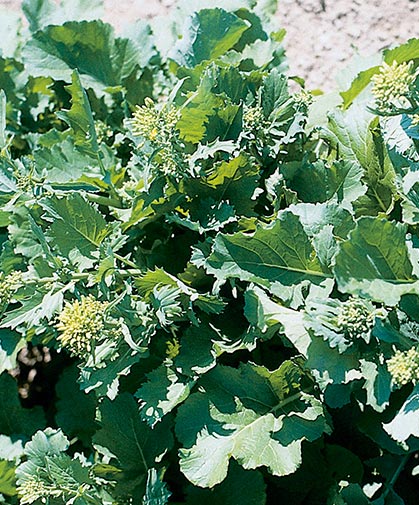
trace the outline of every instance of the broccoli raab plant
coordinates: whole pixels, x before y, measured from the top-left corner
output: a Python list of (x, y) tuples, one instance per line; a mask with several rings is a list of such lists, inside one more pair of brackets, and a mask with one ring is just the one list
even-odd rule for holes
[[(305, 89), (303, 79), (289, 76), (282, 43), (284, 32), (272, 25), (275, 1), (180, 1), (170, 17), (132, 24), (121, 36), (100, 19), (100, 1), (23, 0), (27, 24), (11, 13), (1, 13), (0, 72), (0, 310), (0, 502), (9, 504), (140, 505), (258, 505), (279, 503), (313, 505), (416, 504), (419, 468), (419, 42), (418, 38), (368, 59), (357, 58), (335, 92), (326, 95)], [(49, 357), (25, 379), (23, 358), (36, 350)]]

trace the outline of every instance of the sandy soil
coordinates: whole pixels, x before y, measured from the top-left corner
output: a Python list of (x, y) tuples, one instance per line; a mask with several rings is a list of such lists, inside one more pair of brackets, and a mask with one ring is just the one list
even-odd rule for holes
[[(355, 54), (369, 55), (379, 50), (415, 37), (419, 37), (419, 0), (280, 0), (275, 22), (278, 28), (286, 28), (287, 32), (286, 45), (292, 73), (304, 77), (309, 88), (319, 87), (327, 91), (334, 87), (333, 75), (347, 64), (348, 60)], [(137, 18), (147, 18), (167, 12), (176, 0), (105, 0), (105, 20), (116, 25), (117, 29)], [(20, 6), (20, 0), (0, 0), (0, 5), (17, 10)]]

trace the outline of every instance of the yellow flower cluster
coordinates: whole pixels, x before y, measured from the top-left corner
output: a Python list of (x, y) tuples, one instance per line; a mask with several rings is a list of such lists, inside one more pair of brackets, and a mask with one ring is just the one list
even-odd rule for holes
[(150, 98), (146, 98), (144, 106), (137, 107), (130, 122), (133, 134), (146, 139), (151, 142), (155, 150), (153, 157), (154, 164), (158, 166), (159, 170), (165, 175), (175, 176), (179, 175), (180, 158), (175, 146), (177, 142), (176, 125), (179, 119), (180, 115), (179, 111), (173, 106), (164, 106), (160, 109), (156, 108), (155, 103)]
[(60, 333), (58, 339), (64, 348), (68, 349), (72, 355), (78, 356), (82, 356), (91, 351), (93, 343), (101, 339), (102, 333), (105, 328), (104, 314), (109, 302), (101, 302), (95, 299), (92, 295), (86, 296), (82, 295), (80, 301), (78, 300), (66, 304), (58, 318), (59, 322), (56, 326)]
[(12, 294), (18, 289), (20, 285), (22, 280), (22, 276), (21, 272), (13, 272), (4, 277), (0, 282), (0, 308), (6, 308), (10, 301)]
[(349, 300), (341, 304), (339, 310), (337, 317), (337, 327), (350, 339), (355, 339), (368, 334), (373, 329), (376, 313), (376, 312), (368, 307), (361, 299), (355, 298), (350, 298)]
[(22, 483), (17, 487), (17, 491), (20, 498), (20, 503), (23, 505), (32, 503), (40, 499), (43, 499), (43, 501), (51, 494), (49, 488), (40, 480), (34, 477), (30, 477)]
[(251, 107), (245, 108), (243, 115), (243, 129), (246, 131), (250, 131), (258, 129), (262, 127), (265, 123), (265, 119), (262, 107), (258, 106)]
[(412, 70), (413, 62), (404, 62), (399, 64), (395, 61), (390, 65), (383, 63), (379, 73), (375, 74), (372, 78), (373, 85), (372, 92), (379, 108), (386, 110), (390, 109), (394, 105), (401, 105), (401, 100), (408, 95), (411, 90), (416, 77)]
[(401, 351), (397, 350), (393, 356), (387, 361), (387, 367), (395, 384), (399, 386), (402, 386), (412, 381), (415, 385), (419, 380), (419, 350), (412, 348), (406, 351)]
[(157, 108), (153, 100), (147, 97), (144, 106), (138, 106), (130, 122), (134, 135), (143, 137), (151, 141), (156, 141), (159, 136), (162, 140), (167, 140), (167, 136), (172, 135), (179, 117), (179, 113), (173, 106), (165, 107), (159, 110)]
[(414, 114), (410, 116), (411, 122), (411, 126), (415, 127), (419, 126), (419, 114)]

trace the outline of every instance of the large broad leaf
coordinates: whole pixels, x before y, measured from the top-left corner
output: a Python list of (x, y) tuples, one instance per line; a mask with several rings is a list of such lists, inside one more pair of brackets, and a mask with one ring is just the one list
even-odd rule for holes
[(283, 333), (288, 339), (293, 344), (300, 354), (306, 356), (307, 350), (310, 344), (311, 339), (304, 325), (304, 314), (305, 313), (282, 306), (270, 299), (266, 292), (256, 286), (250, 286), (245, 293), (245, 302), (244, 313), (252, 327), (258, 329), (263, 338), (270, 338), (278, 332)]
[[(298, 196), (305, 202), (312, 203), (319, 203), (329, 201), (335, 202), (345, 209), (352, 210), (352, 205), (358, 198), (366, 193), (367, 187), (363, 184), (362, 179), (364, 175), (364, 170), (357, 160), (342, 160), (334, 162), (330, 167), (321, 161), (309, 164), (304, 164), (296, 173), (291, 175), (290, 188), (297, 192)], [(310, 184), (306, 184), (309, 179)]]
[(94, 445), (106, 448), (106, 452), (110, 451), (115, 457), (120, 469), (123, 473), (123, 478), (119, 477), (120, 485), (120, 492), (130, 492), (136, 488), (145, 489), (148, 470), (154, 467), (158, 458), (167, 450), (171, 448), (173, 440), (170, 430), (165, 422), (158, 423), (153, 430), (140, 418), (137, 404), (130, 394), (124, 393), (119, 395), (113, 402), (105, 398), (99, 407), (101, 429), (93, 436)]
[(242, 34), (249, 27), (248, 23), (232, 13), (220, 8), (214, 9), (204, 9), (192, 15), (190, 19), (187, 19), (182, 37), (170, 53), (170, 57), (177, 63), (182, 66), (189, 67), (193, 67), (207, 60), (213, 60), (230, 50), (240, 38)]
[(42, 201), (42, 205), (48, 215), (54, 219), (49, 231), (50, 237), (54, 239), (56, 245), (62, 254), (72, 258), (75, 262), (82, 262), (84, 258), (92, 258), (92, 253), (97, 250), (99, 246), (108, 233), (108, 226), (103, 216), (78, 193), (72, 193), (63, 198), (53, 197)]
[(113, 27), (100, 21), (87, 21), (77, 22), (66, 22), (61, 26), (48, 26), (41, 30), (37, 31), (23, 49), (23, 55), (29, 74), (36, 76), (47, 76), (57, 80), (71, 81), (71, 76), (75, 68), (79, 71), (84, 86), (102, 90), (108, 87), (121, 86), (125, 81), (136, 69), (144, 58), (139, 56), (141, 49), (136, 43), (126, 39), (114, 37)]
[(359, 220), (355, 228), (349, 235), (349, 239), (341, 243), (336, 258), (335, 272), (339, 288), (345, 292), (366, 296), (389, 305), (395, 305), (403, 294), (417, 291), (419, 286), (413, 275), (412, 265), (409, 258), (405, 235), (407, 231), (403, 225), (382, 219), (366, 217)]
[(385, 431), (395, 440), (400, 443), (406, 443), (410, 437), (414, 437), (419, 438), (419, 385), (416, 385), (412, 392), (407, 399), (399, 411), (390, 423), (384, 424)]
[(93, 157), (98, 157), (98, 145), (96, 132), (92, 113), (86, 92), (82, 86), (78, 72), (74, 71), (72, 75), (72, 84), (65, 89), (71, 94), (72, 105), (70, 110), (65, 110), (57, 113), (57, 116), (62, 119), (70, 126), (73, 131), (75, 140), (75, 145), (83, 152)]
[(205, 375), (200, 383), (201, 391), (190, 396), (179, 410), (176, 422), (176, 430), (178, 437), (185, 447), (180, 452), (180, 469), (192, 483), (201, 487), (211, 487), (223, 481), (227, 475), (230, 458), (234, 458), (246, 469), (254, 469), (265, 465), (273, 475), (282, 476), (295, 472), (301, 463), (301, 444), (303, 440), (316, 440), (327, 428), (321, 403), (312, 396), (305, 394), (298, 389), (302, 371), (298, 367), (290, 362), (286, 362), (277, 370), (271, 373), (263, 367), (247, 364), (237, 369), (219, 366)]
[(379, 131), (378, 122), (371, 113), (367, 111), (365, 107), (354, 106), (345, 112), (335, 110), (331, 113), (329, 126), (332, 133), (330, 140), (335, 143), (340, 155), (347, 162), (351, 160), (359, 163), (364, 169), (363, 181), (368, 187), (367, 192), (357, 200), (355, 207), (358, 215), (375, 215), (381, 212), (389, 212), (393, 206), (393, 198), (396, 191), (394, 180), (395, 176), (394, 169)]
[(30, 25), (30, 29), (34, 32), (48, 25), (58, 25), (66, 21), (92, 20), (99, 18), (103, 15), (103, 0), (74, 0), (71, 2), (62, 1), (58, 4), (50, 0), (24, 0), (22, 3), (22, 9)]
[(317, 283), (329, 276), (323, 273), (319, 262), (315, 255), (314, 250), (297, 216), (289, 212), (281, 212), (276, 220), (270, 226), (259, 226), (251, 236), (240, 232), (233, 235), (218, 235), (214, 243), (212, 252), (207, 261), (208, 271), (220, 279), (224, 279), (237, 277), (243, 280), (249, 280), (265, 284), (276, 281), (286, 285), (295, 284), (307, 280)]
[(31, 409), (26, 409), (22, 407), (19, 400), (17, 384), (15, 380), (6, 373), (0, 374), (0, 433), (7, 435), (20, 435), (31, 436), (37, 430), (45, 427), (45, 417), (41, 407), (35, 407)]

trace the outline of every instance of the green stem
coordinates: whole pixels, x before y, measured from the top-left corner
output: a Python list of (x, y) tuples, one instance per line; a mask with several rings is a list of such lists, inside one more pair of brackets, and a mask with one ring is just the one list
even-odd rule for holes
[(138, 270), (138, 265), (135, 264), (135, 263), (128, 259), (116, 253), (114, 253), (115, 258), (126, 265), (134, 269), (140, 271), (138, 272), (144, 273), (140, 270)]
[[(141, 270), (136, 268), (121, 270), (115, 269), (121, 277), (133, 277), (142, 275), (145, 273)], [(53, 277), (45, 277), (40, 279), (32, 279), (27, 281), (26, 284), (46, 284), (55, 282), (60, 279)], [(88, 279), (91, 274), (93, 273), (89, 272), (83, 273), (73, 273), (70, 278), (70, 282), (75, 281)]]
[(410, 454), (406, 454), (401, 460), (392, 477), (388, 484), (386, 484), (386, 488), (382, 495), (382, 497), (384, 500), (393, 488), (400, 474), (401, 473), (410, 457)]
[(96, 203), (100, 205), (122, 209), (124, 208), (120, 200), (116, 198), (110, 198), (92, 193), (88, 193), (87, 192), (86, 197), (90, 202)]

